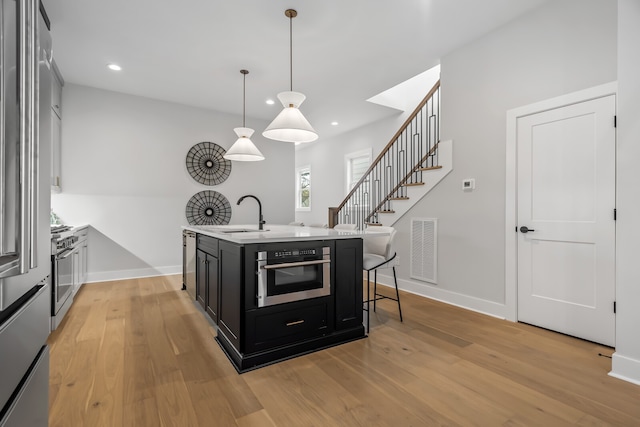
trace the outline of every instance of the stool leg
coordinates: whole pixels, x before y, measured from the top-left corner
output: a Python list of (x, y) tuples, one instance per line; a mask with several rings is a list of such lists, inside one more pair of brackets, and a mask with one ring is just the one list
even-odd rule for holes
[(370, 281), (370, 272), (371, 271), (367, 270), (367, 333), (369, 333), (370, 321), (370, 285), (369, 287)]
[(376, 309), (377, 291), (377, 270), (378, 269), (374, 270), (374, 291), (373, 310), (375, 313)]
[(395, 268), (395, 266), (393, 266), (392, 269), (394, 277), (395, 286), (396, 290), (396, 296), (398, 304), (399, 313), (400, 321), (402, 322), (403, 320), (401, 308), (400, 301), (398, 286)]

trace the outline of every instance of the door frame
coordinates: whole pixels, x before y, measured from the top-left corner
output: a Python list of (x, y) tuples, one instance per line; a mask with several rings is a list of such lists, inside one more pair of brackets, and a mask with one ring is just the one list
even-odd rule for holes
[(518, 215), (517, 208), (518, 197), (517, 190), (517, 120), (522, 117), (591, 100), (611, 95), (617, 95), (618, 87), (617, 81), (604, 84), (546, 100), (516, 108), (507, 111), (506, 159), (505, 213), (505, 316), (507, 320), (517, 322), (517, 277), (518, 246), (517, 219)]

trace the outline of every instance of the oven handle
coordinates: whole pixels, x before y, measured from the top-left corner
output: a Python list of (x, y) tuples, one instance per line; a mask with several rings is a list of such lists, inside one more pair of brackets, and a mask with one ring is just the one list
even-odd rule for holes
[(64, 260), (65, 259), (72, 255), (72, 254), (75, 250), (75, 247), (73, 247), (69, 249), (56, 256), (56, 261)]
[(286, 268), (302, 266), (330, 263), (332, 261), (329, 259), (323, 259), (321, 260), (314, 260), (310, 261), (296, 262), (264, 265), (260, 268), (267, 270)]

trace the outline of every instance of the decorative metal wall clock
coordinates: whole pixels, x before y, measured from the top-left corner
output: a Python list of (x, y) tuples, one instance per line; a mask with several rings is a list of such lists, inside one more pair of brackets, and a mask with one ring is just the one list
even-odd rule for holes
[(200, 142), (191, 147), (186, 157), (186, 164), (189, 174), (198, 182), (205, 185), (216, 185), (225, 181), (229, 176), (231, 172), (231, 161), (224, 158), (225, 150), (217, 144), (210, 142)]
[(231, 207), (229, 201), (225, 196), (218, 192), (210, 190), (206, 190), (197, 193), (191, 197), (187, 203), (185, 212), (189, 225), (225, 225), (229, 223), (231, 216)]

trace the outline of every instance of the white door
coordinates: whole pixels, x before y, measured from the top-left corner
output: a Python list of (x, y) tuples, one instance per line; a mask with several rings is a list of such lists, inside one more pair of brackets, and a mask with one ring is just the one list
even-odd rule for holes
[(611, 346), (615, 346), (615, 317), (613, 309), (615, 297), (615, 223), (614, 219), (615, 197), (615, 96), (613, 95), (517, 118), (518, 192), (518, 320), (581, 338)]

